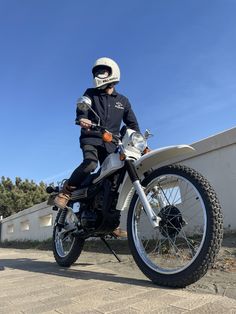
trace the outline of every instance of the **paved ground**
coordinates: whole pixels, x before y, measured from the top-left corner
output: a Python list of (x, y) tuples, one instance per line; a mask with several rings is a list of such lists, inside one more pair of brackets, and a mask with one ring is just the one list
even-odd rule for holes
[(174, 313), (212, 313), (217, 314), (236, 313), (236, 300), (225, 296), (207, 293), (201, 293), (185, 289), (166, 289), (155, 286), (143, 276), (130, 260), (128, 256), (122, 257), (123, 262), (119, 264), (115, 260), (113, 256), (106, 254), (100, 255), (99, 253), (83, 252), (78, 262), (69, 269), (64, 269), (57, 266), (50, 251), (27, 250), (0, 248), (0, 266), (4, 266), (5, 270), (0, 270), (0, 281), (1, 285), (0, 300), (0, 313), (63, 313), (67, 314), (74, 313), (91, 313), (95, 314), (102, 313)]

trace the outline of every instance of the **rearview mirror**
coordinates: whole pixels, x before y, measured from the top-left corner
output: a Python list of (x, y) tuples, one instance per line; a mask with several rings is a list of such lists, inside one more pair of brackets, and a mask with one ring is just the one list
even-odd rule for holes
[(154, 135), (149, 131), (151, 130), (147, 129), (146, 130), (144, 134), (144, 136), (147, 140), (150, 136), (151, 137)]
[(92, 106), (92, 102), (90, 98), (86, 96), (83, 96), (79, 98), (77, 102), (77, 108), (82, 111), (86, 111), (91, 110), (97, 118), (98, 120), (98, 126), (100, 126), (100, 118), (97, 113), (93, 110)]
[(91, 109), (92, 103), (91, 99), (86, 96), (83, 96), (79, 98), (77, 102), (77, 106), (79, 110), (83, 111), (87, 111), (87, 110)]

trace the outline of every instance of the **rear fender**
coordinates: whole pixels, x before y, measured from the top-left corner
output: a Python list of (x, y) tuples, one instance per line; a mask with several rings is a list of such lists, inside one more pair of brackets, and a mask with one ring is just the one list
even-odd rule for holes
[[(179, 156), (193, 153), (195, 150), (194, 148), (188, 145), (179, 145), (177, 146), (171, 146), (153, 150), (150, 152), (144, 155), (138, 160), (134, 162), (136, 167), (137, 172), (141, 181), (144, 177), (144, 175), (148, 170), (153, 169), (153, 170), (166, 165), (170, 164), (173, 158)], [(122, 184), (119, 188), (119, 196), (116, 209), (119, 210), (124, 210), (128, 208), (134, 193), (134, 189), (130, 179), (127, 173), (126, 174)]]

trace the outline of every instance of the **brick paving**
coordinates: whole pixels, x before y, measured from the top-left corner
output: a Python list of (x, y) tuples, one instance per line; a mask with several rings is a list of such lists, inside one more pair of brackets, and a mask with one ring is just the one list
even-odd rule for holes
[(232, 313), (236, 313), (236, 300), (223, 296), (191, 292), (184, 289), (169, 289), (155, 286), (141, 274), (137, 276), (135, 271), (127, 273), (125, 263), (117, 268), (115, 262), (113, 269), (105, 267), (110, 257), (105, 261), (96, 262), (96, 253), (94, 261), (91, 261), (91, 255), (83, 253), (78, 262), (69, 269), (60, 268), (55, 262), (51, 252), (34, 250), (23, 250), (0, 248), (0, 314), (29, 313), (65, 314), (76, 313), (93, 314), (112, 313), (116, 314), (151, 313), (176, 313), (215, 313)]

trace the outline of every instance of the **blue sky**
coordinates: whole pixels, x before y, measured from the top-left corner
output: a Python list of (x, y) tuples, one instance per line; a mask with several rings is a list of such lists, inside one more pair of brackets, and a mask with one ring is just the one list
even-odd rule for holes
[(236, 21), (235, 17), (236, 5), (235, 0), (151, 0), (147, 1), (67, 0), (0, 0), (0, 127), (1, 141), (0, 174), (13, 179), (18, 176), (39, 181), (51, 182), (69, 176), (71, 171), (80, 163), (82, 158), (79, 143), (80, 128), (74, 125), (76, 100), (88, 87), (92, 87), (91, 67), (97, 58), (107, 56), (116, 60), (121, 69), (121, 81), (116, 90), (127, 96), (132, 104), (142, 130), (149, 127), (155, 135), (150, 142), (151, 148), (179, 144), (187, 144), (197, 141), (235, 126), (236, 108)]

